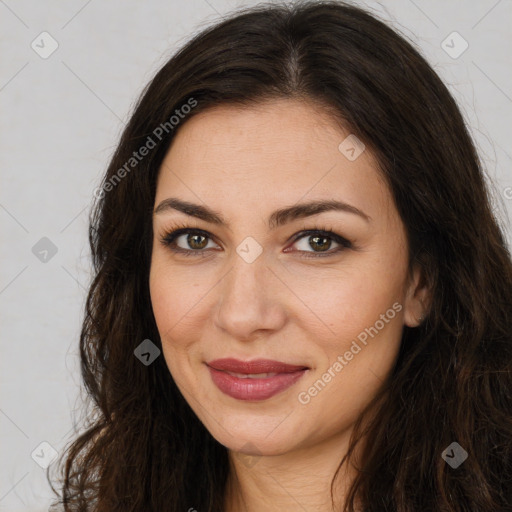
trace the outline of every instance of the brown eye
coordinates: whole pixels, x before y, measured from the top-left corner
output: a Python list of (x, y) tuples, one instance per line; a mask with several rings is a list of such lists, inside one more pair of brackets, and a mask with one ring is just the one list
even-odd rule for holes
[(332, 241), (329, 237), (321, 237), (315, 236), (309, 238), (309, 243), (310, 245), (313, 249), (318, 248), (320, 252), (323, 252), (329, 249), (330, 246)]
[(186, 255), (197, 255), (202, 254), (207, 246), (210, 239), (209, 234), (201, 230), (194, 229), (182, 228), (171, 232), (164, 235), (161, 239), (162, 244), (171, 249), (172, 251)]
[[(318, 230), (311, 230), (298, 233), (295, 237), (294, 247), (299, 240), (302, 245), (298, 250), (302, 257), (325, 257), (333, 255), (347, 248), (352, 248), (352, 243), (332, 231)], [(209, 240), (218, 247), (212, 239), (208, 232), (202, 230), (187, 228), (181, 228), (170, 232), (161, 237), (161, 243), (172, 251), (178, 253), (188, 256), (205, 256), (206, 250), (214, 247), (208, 247)], [(332, 250), (330, 250), (333, 243), (338, 245)], [(295, 252), (287, 249), (285, 252)]]
[(186, 239), (186, 243), (189, 244), (190, 247), (194, 249), (203, 249), (208, 244), (204, 242), (208, 239), (204, 235), (196, 234), (189, 234)]
[[(301, 245), (298, 250), (304, 253), (303, 257), (322, 257), (332, 255), (352, 246), (350, 242), (335, 233), (327, 231), (308, 231), (300, 234), (295, 240), (294, 245), (297, 246), (299, 241)], [(337, 246), (333, 250), (329, 250), (334, 242)]]

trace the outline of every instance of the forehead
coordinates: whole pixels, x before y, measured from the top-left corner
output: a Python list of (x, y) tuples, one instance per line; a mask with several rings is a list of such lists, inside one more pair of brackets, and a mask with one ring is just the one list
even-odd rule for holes
[(325, 199), (332, 198), (354, 203), (363, 210), (370, 210), (377, 215), (389, 207), (390, 194), (382, 179), (373, 155), (366, 149), (354, 160), (349, 160), (340, 149), (351, 134), (324, 110), (314, 103), (287, 99), (268, 101), (257, 106), (243, 107), (224, 105), (206, 110), (190, 118), (180, 127), (160, 168), (156, 201), (164, 199), (167, 195), (180, 196), (195, 202), (199, 199), (224, 211), (226, 201), (233, 209), (245, 207), (261, 210), (271, 201), (274, 205), (292, 204), (302, 200)]

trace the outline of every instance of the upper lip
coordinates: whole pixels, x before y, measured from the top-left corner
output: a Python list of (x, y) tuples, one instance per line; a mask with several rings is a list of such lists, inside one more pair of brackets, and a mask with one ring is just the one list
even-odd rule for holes
[(212, 368), (223, 371), (227, 371), (237, 373), (249, 374), (268, 373), (289, 373), (309, 368), (303, 365), (293, 365), (274, 360), (264, 359), (256, 359), (249, 361), (244, 361), (231, 358), (223, 358), (210, 361), (211, 362), (205, 363)]

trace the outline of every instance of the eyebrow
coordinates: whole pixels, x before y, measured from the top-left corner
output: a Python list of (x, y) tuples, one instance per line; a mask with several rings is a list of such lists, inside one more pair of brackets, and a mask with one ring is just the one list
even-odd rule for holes
[[(371, 222), (371, 217), (359, 209), (351, 205), (341, 201), (333, 200), (320, 200), (305, 203), (301, 203), (280, 209), (276, 210), (270, 215), (268, 223), (270, 228), (274, 229), (280, 226), (300, 218), (303, 218), (329, 211), (341, 211), (359, 216), (367, 222)], [(196, 204), (176, 198), (171, 197), (162, 201), (155, 209), (153, 214), (159, 214), (171, 210), (176, 210), (188, 215), (216, 225), (224, 226), (229, 228), (229, 224), (220, 213), (213, 210), (205, 206)]]

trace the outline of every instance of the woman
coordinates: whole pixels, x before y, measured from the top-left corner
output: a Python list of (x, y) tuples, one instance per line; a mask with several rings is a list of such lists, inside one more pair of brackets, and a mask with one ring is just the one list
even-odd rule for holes
[(511, 373), (512, 263), (502, 232), (494, 218), (479, 159), (456, 103), (431, 67), (402, 37), (363, 10), (335, 1), (259, 7), (239, 13), (196, 36), (165, 64), (144, 91), (107, 170), (91, 222), (90, 240), (95, 268), (80, 341), (83, 380), (94, 404), (89, 427), (67, 450), (61, 501), (66, 511), (176, 511), (245, 512), (282, 510), (387, 512), (512, 510), (512, 398)]

